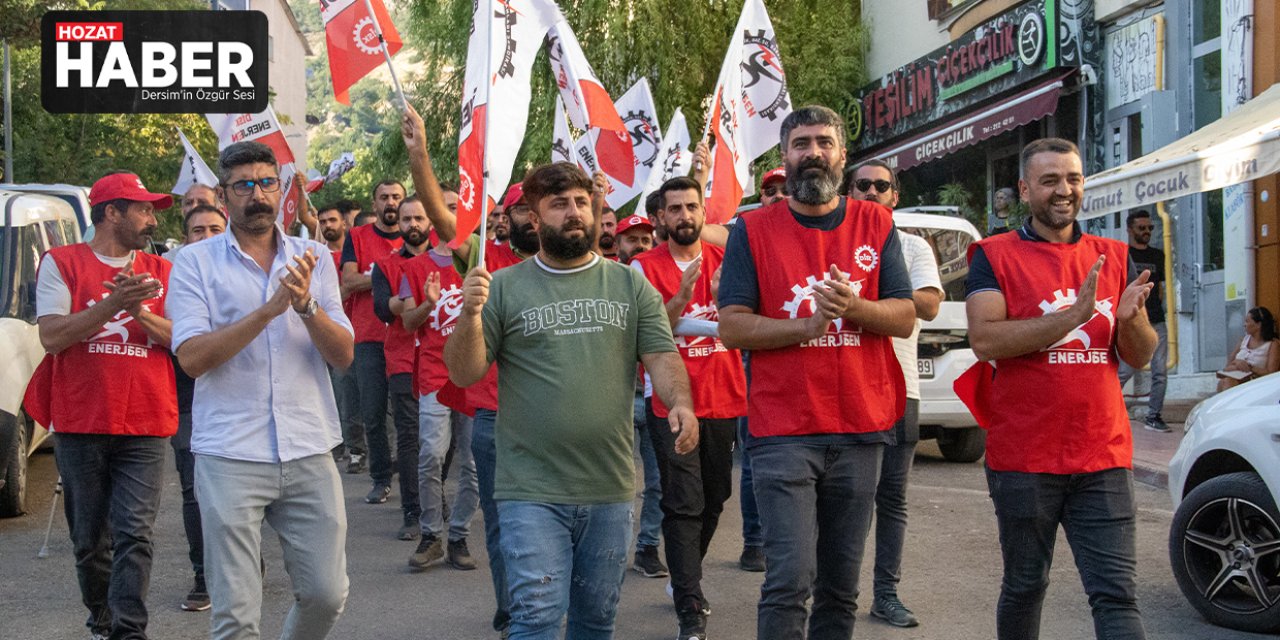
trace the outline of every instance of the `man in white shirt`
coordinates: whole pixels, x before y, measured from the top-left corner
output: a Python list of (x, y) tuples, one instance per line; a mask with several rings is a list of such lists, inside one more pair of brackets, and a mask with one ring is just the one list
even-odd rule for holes
[[(917, 617), (899, 600), (897, 592), (907, 521), (906, 489), (919, 433), (919, 377), (917, 365), (917, 345), (922, 320), (932, 320), (938, 313), (943, 294), (937, 263), (931, 247), (923, 238), (898, 230), (898, 235), (911, 282), (912, 296), (917, 318), (910, 338), (892, 338), (895, 352), (905, 378), (907, 394), (906, 411), (894, 428), (897, 443), (884, 448), (880, 476), (876, 491), (874, 597), (871, 614), (896, 626), (913, 627), (918, 625)], [(849, 182), (849, 195), (854, 198), (876, 202), (893, 210), (899, 200), (899, 186), (895, 172), (883, 161), (871, 160), (856, 167)]]
[(196, 378), (191, 448), (196, 458), (196, 483), (203, 525), (207, 585), (213, 604), (211, 636), (214, 640), (257, 636), (261, 611), (261, 525), (264, 520), (278, 533), (296, 600), (285, 620), (282, 639), (324, 639), (342, 611), (349, 590), (345, 564), (346, 520), (340, 479), (330, 451), (341, 442), (336, 405), (325, 365), (346, 369), (353, 359), (353, 332), (340, 304), (337, 273), (324, 245), (285, 235), (275, 216), (282, 195), (277, 163), (269, 147), (252, 141), (230, 145), (220, 155), (218, 196), (229, 214), (230, 232), (188, 247), (178, 257), (171, 276), (168, 311), (174, 325), (173, 348), (183, 369)]

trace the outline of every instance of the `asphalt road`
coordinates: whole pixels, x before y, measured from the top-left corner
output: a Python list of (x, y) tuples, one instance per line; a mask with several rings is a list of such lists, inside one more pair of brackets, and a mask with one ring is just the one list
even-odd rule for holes
[[(898, 629), (869, 618), (870, 564), (864, 566), (862, 607), (854, 637), (897, 640), (922, 638), (960, 640), (992, 639), (1001, 565), (994, 518), (980, 464), (946, 464), (931, 443), (924, 443), (918, 454), (910, 491), (910, 521), (901, 596), (923, 622), (917, 629)], [(415, 544), (394, 539), (400, 520), (396, 493), (386, 505), (366, 505), (361, 499), (369, 487), (367, 476), (344, 476), (349, 523), (348, 552), (351, 592), (347, 608), (331, 637), (351, 640), (442, 639), (495, 639), (489, 627), (493, 601), (487, 568), (464, 573), (440, 564), (422, 573), (411, 573), (405, 563)], [(0, 520), (0, 640), (87, 639), (66, 526), (59, 506), (47, 559), (37, 559), (57, 475), (52, 455), (42, 452), (32, 460), (30, 513), (22, 518)], [(1140, 598), (1149, 637), (1163, 639), (1229, 640), (1269, 637), (1230, 631), (1207, 625), (1184, 600), (1171, 575), (1166, 545), (1171, 516), (1166, 492), (1138, 484), (1138, 535)], [(170, 468), (157, 530), (155, 561), (150, 596), (152, 638), (180, 640), (208, 637), (208, 613), (185, 613), (178, 608), (190, 585), (176, 473)], [(754, 638), (755, 610), (762, 574), (741, 572), (735, 565), (740, 548), (740, 516), (736, 495), (730, 502), (706, 562), (704, 588), (714, 608), (708, 629), (714, 638)], [(1042, 637), (1058, 640), (1094, 638), (1091, 617), (1065, 540), (1060, 539), (1043, 618)], [(655, 640), (675, 637), (675, 616), (661, 579), (647, 579), (628, 571), (615, 636), (624, 640)], [(292, 598), (275, 535), (264, 531), (268, 573), (265, 584), (263, 637), (277, 637)], [(484, 535), (477, 519), (469, 545), (482, 561)]]

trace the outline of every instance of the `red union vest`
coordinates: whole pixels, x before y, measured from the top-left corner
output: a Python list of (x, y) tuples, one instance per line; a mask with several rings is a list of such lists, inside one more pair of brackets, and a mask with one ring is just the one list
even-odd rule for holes
[(450, 257), (444, 256), (446, 265), (439, 266), (429, 251), (403, 263), (403, 273), (413, 294), (415, 303), (419, 305), (425, 301), (424, 288), (430, 273), (439, 273), (441, 294), (440, 298), (426, 320), (417, 330), (416, 391), (420, 397), (440, 390), (448, 381), (448, 372), (443, 359), (443, 348), (448, 337), (454, 330), (462, 309), (462, 278), (452, 266)]
[[(718, 337), (676, 336), (676, 342), (690, 379), (694, 411), (698, 418), (719, 419), (740, 417), (747, 413), (746, 384), (740, 351), (726, 348)], [(701, 276), (695, 285), (690, 303), (680, 317), (716, 322), (719, 318), (716, 303), (711, 292), (712, 277), (723, 261), (724, 249), (704, 242), (702, 246)], [(666, 243), (656, 248), (636, 256), (633, 260), (641, 264), (645, 276), (661, 295), (665, 303), (678, 294), (683, 276)], [(652, 407), (657, 417), (668, 417), (668, 408), (655, 393)]]
[[(177, 432), (178, 411), (173, 368), (169, 350), (161, 345), (153, 344), (140, 323), (124, 310), (103, 325), (100, 332), (52, 356), (52, 387), (57, 392), (50, 394), (50, 419), (57, 432), (70, 433), (168, 437)], [(109, 295), (102, 283), (111, 281), (120, 270), (100, 261), (87, 244), (81, 243), (52, 249), (45, 256), (54, 261), (71, 295), (71, 313), (82, 312)], [(159, 297), (142, 303), (149, 312), (162, 316), (171, 266), (167, 260), (135, 251), (134, 268), (136, 273), (148, 272), (163, 284)]]
[(1113, 310), (1126, 286), (1128, 246), (1117, 241), (1084, 234), (1077, 243), (1054, 243), (1023, 240), (1017, 231), (987, 238), (978, 243), (990, 263), (1005, 298), (1008, 319), (1035, 318), (1069, 307), (1076, 299), (1076, 291), (1100, 255), (1108, 258), (1099, 274), (1096, 310), (1092, 318), (1049, 348), (1023, 356), (997, 361), (988, 402), (987, 464), (992, 470), (1066, 474), (1132, 467), (1132, 434), (1117, 374), (1119, 360), (1115, 349), (1117, 329)]
[[(836, 320), (823, 337), (786, 348), (752, 351), (752, 381), (749, 390), (749, 428), (754, 437), (876, 432), (890, 429), (905, 410), (905, 382), (889, 337), (868, 332), (846, 321)], [(869, 300), (879, 300), (880, 252), (893, 229), (890, 210), (879, 205), (847, 198), (845, 218), (838, 228), (828, 231), (804, 227), (795, 220), (786, 200), (742, 215), (757, 273), (760, 295), (758, 314), (775, 319), (806, 318), (814, 315), (813, 285), (823, 281), (832, 263), (848, 274), (856, 295)]]
[[(397, 316), (387, 327), (384, 348), (387, 376), (412, 373), (414, 369), (415, 349), (416, 337), (405, 330), (401, 318)], [(388, 281), (391, 297), (396, 297), (404, 266), (408, 260), (399, 250), (375, 261), (375, 264)]]
[[(361, 274), (370, 275), (373, 263), (400, 249), (403, 242), (401, 238), (389, 239), (377, 234), (373, 223), (352, 228), (349, 239), (353, 244), (357, 268)], [(380, 342), (385, 341), (387, 325), (378, 318), (374, 311), (371, 291), (354, 292), (348, 299), (351, 306), (350, 317), (354, 332), (355, 343)]]

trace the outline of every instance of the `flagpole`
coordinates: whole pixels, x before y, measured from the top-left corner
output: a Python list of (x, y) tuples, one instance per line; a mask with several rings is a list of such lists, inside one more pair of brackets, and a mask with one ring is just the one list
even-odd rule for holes
[[(708, 137), (715, 111), (715, 107), (718, 101), (721, 88), (717, 86), (717, 89), (713, 95), (712, 100), (708, 108), (704, 117), (704, 127), (699, 142), (706, 142)], [(698, 172), (702, 168), (700, 160), (693, 169)]]
[(408, 111), (408, 105), (406, 97), (393, 66), (391, 55), (388, 48), (377, 16), (374, 11), (370, 0), (364, 0), (364, 4), (371, 20), (379, 41), (381, 50), (387, 63), (393, 84), (402, 104), (402, 111)]
[[(485, 91), (486, 96), (484, 126), (484, 135), (481, 153), (480, 197), (478, 201), (480, 210), (479, 231), (479, 255), (476, 265), (484, 268), (487, 242), (487, 216), (488, 212), (487, 175), (489, 131), (490, 115), (488, 111), (488, 102), (492, 100), (492, 53), (491, 38), (491, 33), (484, 44), (485, 54), (485, 73), (483, 81), (491, 85)], [(486, 18), (493, 15), (493, 0), (486, 0)], [(479, 13), (475, 19), (479, 21)], [(479, 26), (473, 24), (473, 29)]]

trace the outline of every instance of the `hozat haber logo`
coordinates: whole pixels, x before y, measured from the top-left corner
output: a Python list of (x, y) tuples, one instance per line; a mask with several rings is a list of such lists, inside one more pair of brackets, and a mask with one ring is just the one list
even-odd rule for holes
[(51, 113), (257, 113), (267, 109), (269, 96), (267, 17), (259, 11), (54, 11), (42, 16), (42, 104)]

